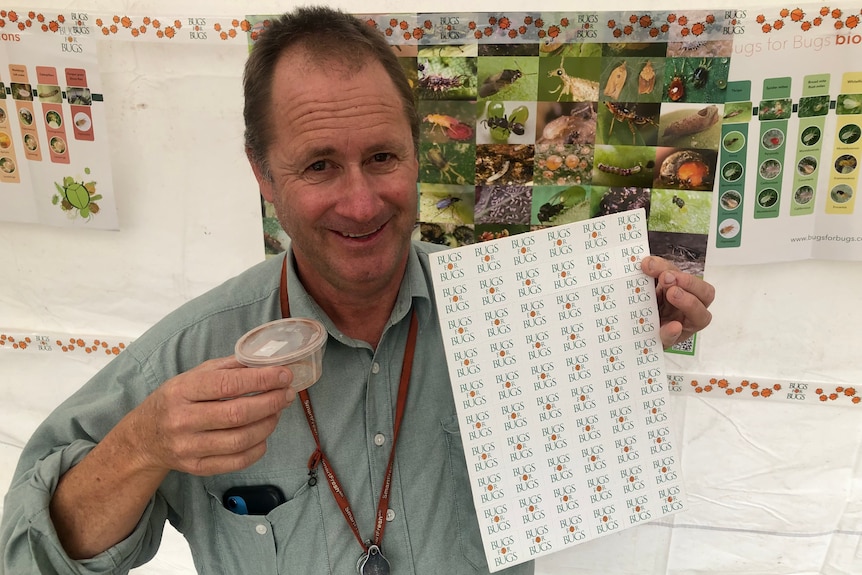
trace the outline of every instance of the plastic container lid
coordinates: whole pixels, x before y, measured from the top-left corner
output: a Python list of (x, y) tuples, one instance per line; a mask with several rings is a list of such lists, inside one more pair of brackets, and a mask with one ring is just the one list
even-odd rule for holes
[(235, 345), (235, 355), (238, 361), (247, 367), (259, 367), (298, 364), (294, 370), (294, 388), (305, 388), (317, 381), (322, 371), (322, 363), (323, 349), (327, 340), (327, 333), (323, 325), (315, 320), (303, 318), (285, 318), (266, 323), (251, 330), (241, 337)]

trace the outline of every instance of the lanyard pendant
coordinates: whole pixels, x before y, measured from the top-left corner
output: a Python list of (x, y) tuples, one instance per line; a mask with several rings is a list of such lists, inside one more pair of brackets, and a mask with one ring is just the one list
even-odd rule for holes
[(357, 572), (361, 575), (390, 575), (390, 565), (388, 561), (382, 554), (377, 545), (370, 545), (368, 551), (360, 557), (357, 563)]

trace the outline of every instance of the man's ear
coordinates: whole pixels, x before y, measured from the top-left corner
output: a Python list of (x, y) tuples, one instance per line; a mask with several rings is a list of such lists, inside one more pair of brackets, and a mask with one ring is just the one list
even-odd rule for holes
[(250, 150), (246, 148), (246, 155), (250, 165), (258, 184), (260, 193), (266, 201), (272, 203), (274, 196), (273, 184), (270, 176), (267, 171), (263, 169), (259, 163), (254, 159)]

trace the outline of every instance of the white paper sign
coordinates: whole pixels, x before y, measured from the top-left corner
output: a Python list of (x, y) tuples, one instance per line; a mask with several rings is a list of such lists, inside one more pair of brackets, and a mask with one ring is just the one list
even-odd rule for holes
[(495, 571), (682, 510), (683, 495), (678, 456), (668, 420), (667, 379), (660, 339), (654, 281), (640, 270), (640, 260), (649, 253), (645, 212), (640, 209), (449, 250), (432, 255), (434, 288), (475, 504), (490, 570)]

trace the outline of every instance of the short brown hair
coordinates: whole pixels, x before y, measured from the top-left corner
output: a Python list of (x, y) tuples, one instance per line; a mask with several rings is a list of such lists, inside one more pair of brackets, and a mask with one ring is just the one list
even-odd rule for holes
[(279, 58), (289, 48), (299, 46), (320, 57), (334, 57), (353, 63), (360, 59), (369, 59), (381, 63), (400, 95), (404, 111), (410, 125), (415, 148), (418, 152), (419, 119), (411, 87), (397, 57), (381, 33), (356, 17), (328, 7), (300, 7), (272, 21), (264, 30), (255, 44), (245, 65), (244, 78), (244, 99), (245, 145), (250, 160), (258, 166), (266, 177), (270, 176), (266, 155), (272, 140), (272, 124), (269, 114), (274, 71)]

